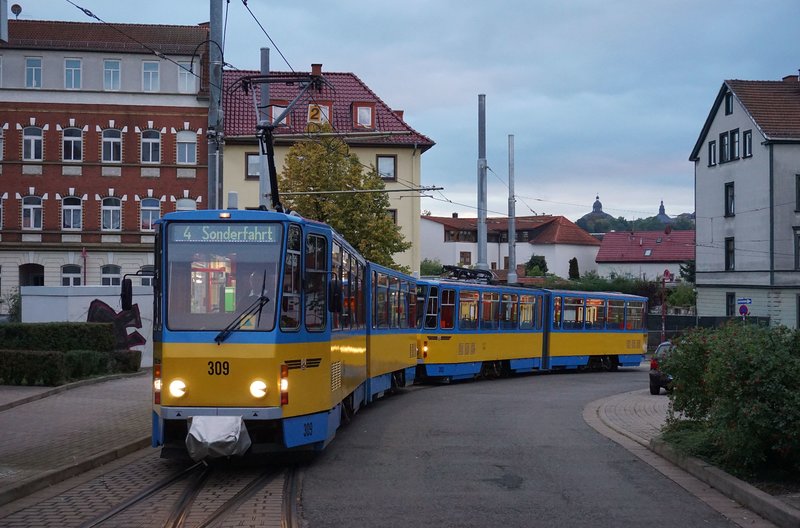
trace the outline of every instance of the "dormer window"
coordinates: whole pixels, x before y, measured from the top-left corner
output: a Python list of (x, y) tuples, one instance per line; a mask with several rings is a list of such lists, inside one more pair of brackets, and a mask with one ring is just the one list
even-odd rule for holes
[(289, 104), (285, 101), (271, 101), (269, 115), (270, 120), (273, 125), (287, 126), (290, 124), (289, 119), (289, 113), (278, 123), (276, 121), (287, 108)]
[(354, 103), (353, 108), (354, 128), (364, 128), (371, 129), (375, 128), (374, 119), (375, 112), (374, 105), (370, 104)]
[(330, 123), (331, 109), (331, 105), (328, 103), (314, 103), (309, 105), (308, 110), (308, 123)]
[(725, 115), (731, 115), (733, 112), (733, 97), (731, 92), (727, 92), (725, 96)]

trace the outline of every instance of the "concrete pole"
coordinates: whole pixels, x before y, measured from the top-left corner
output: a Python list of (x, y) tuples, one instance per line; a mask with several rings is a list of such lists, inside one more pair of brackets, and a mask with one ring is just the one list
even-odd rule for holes
[(207, 133), (208, 141), (208, 209), (221, 209), (222, 182), (222, 165), (223, 115), (220, 107), (221, 99), (222, 73), (222, 57), (221, 53), (222, 37), (222, 0), (210, 0), (209, 39), (209, 86), (210, 98)]
[[(270, 208), (272, 203), (271, 196), (270, 176), (268, 170), (268, 160), (265, 152), (260, 151), (259, 162), (259, 206)], [(261, 83), (260, 90), (259, 125), (271, 125), (268, 106), (270, 100), (269, 87), (269, 83)], [(270, 48), (260, 48), (260, 71), (261, 75), (269, 75), (269, 70), (270, 66), (269, 61)]]
[(487, 163), (486, 159), (485, 118), (485, 94), (479, 94), (478, 117), (478, 212), (477, 233), (478, 237), (477, 258), (476, 269), (488, 270), (489, 268), (487, 261), (487, 228), (486, 224), (487, 210)]
[(518, 282), (518, 277), (516, 271), (516, 263), (515, 240), (516, 235), (515, 224), (515, 203), (514, 180), (514, 135), (508, 135), (509, 163), (509, 187), (508, 210), (508, 245), (509, 259), (507, 281), (509, 284)]

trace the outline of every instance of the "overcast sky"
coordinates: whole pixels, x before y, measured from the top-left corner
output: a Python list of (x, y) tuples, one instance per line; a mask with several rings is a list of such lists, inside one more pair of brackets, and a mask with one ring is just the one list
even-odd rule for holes
[[(517, 214), (563, 214), (574, 221), (589, 211), (598, 193), (606, 213), (631, 219), (656, 215), (662, 199), (670, 216), (694, 211), (693, 166), (687, 159), (724, 79), (776, 80), (799, 71), (800, 57), (796, 49), (800, 4), (797, 0), (676, 0), (657, 2), (646, 0), (474, 0), (248, 0), (247, 5), (275, 43), (271, 44), (241, 0), (231, 0), (222, 6), (228, 13), (224, 60), (238, 69), (259, 69), (259, 47), (271, 47), (271, 70), (309, 71), (311, 63), (323, 63), (323, 72), (353, 72), (393, 109), (402, 109), (407, 123), (437, 143), (422, 156), (422, 184), (445, 187), (421, 203), (435, 215), (476, 216), (478, 94), (486, 94), (489, 216), (506, 215), (508, 208), (508, 135), (514, 135)], [(109, 23), (195, 24), (209, 20), (209, 0), (72, 0)], [(22, 5), (21, 19), (93, 21), (66, 0), (8, 0)]]

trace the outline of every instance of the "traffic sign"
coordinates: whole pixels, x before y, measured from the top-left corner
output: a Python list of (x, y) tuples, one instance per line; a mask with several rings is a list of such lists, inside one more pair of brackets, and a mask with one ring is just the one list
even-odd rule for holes
[(752, 299), (750, 298), (738, 298), (737, 300), (737, 304), (742, 305), (748, 305), (752, 303)]
[(742, 304), (739, 308), (739, 313), (741, 316), (745, 316), (749, 314), (749, 310), (747, 305), (746, 304)]

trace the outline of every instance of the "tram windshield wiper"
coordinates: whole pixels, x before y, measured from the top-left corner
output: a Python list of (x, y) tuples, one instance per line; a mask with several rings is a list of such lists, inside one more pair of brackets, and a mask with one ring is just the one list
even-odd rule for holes
[(260, 324), (260, 320), (263, 308), (270, 300), (266, 295), (266, 270), (265, 268), (262, 283), (262, 287), (260, 295), (256, 297), (254, 301), (246, 308), (228, 325), (215, 337), (215, 343), (220, 344), (223, 342), (232, 334), (241, 328), (244, 323), (254, 315), (257, 317), (256, 324), (256, 329)]

